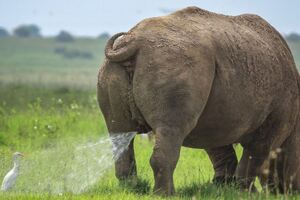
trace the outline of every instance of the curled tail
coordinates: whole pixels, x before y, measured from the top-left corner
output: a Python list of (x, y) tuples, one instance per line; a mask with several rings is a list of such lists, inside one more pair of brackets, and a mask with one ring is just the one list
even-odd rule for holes
[[(137, 52), (137, 48), (136, 41), (134, 38), (130, 38), (130, 36), (126, 34), (128, 33), (121, 32), (116, 34), (109, 39), (105, 48), (105, 52), (106, 58), (113, 62), (121, 62), (126, 60), (133, 56)], [(119, 48), (114, 48), (114, 43), (117, 38), (121, 37), (121, 36), (125, 37), (124, 41), (119, 45), (117, 45), (121, 47)]]

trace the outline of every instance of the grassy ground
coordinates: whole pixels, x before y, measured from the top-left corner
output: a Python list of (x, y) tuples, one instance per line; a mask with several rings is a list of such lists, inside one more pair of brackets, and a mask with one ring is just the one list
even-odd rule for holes
[[(46, 39), (27, 39), (12, 38), (8, 39), (0, 39), (0, 180), (11, 167), (12, 153), (16, 151), (24, 152), (27, 156), (21, 163), (23, 171), (13, 191), (9, 193), (0, 193), (0, 199), (164, 199), (152, 194), (153, 182), (153, 176), (149, 161), (153, 145), (152, 143), (137, 136), (135, 140), (135, 148), (139, 179), (136, 186), (126, 183), (119, 183), (114, 176), (114, 169), (110, 160), (93, 163), (91, 156), (98, 155), (94, 150), (111, 155), (103, 149), (108, 147), (99, 145), (94, 148), (88, 148), (86, 152), (78, 152), (82, 155), (78, 161), (74, 156), (78, 147), (94, 144), (102, 138), (107, 138), (107, 132), (105, 124), (96, 102), (95, 85), (97, 71), (102, 59), (103, 45), (104, 41), (93, 39), (79, 39), (72, 43), (59, 43), (50, 38)], [(180, 159), (175, 172), (174, 178), (177, 191), (176, 196), (172, 199), (291, 199), (300, 199), (300, 197), (295, 195), (283, 196), (270, 195), (267, 190), (254, 194), (239, 191), (234, 186), (218, 187), (212, 184), (213, 171), (208, 158), (204, 151), (185, 148), (182, 148)], [(89, 59), (75, 58), (67, 58), (55, 53), (55, 49), (62, 47), (71, 50), (77, 49), (92, 53), (94, 57)], [(68, 191), (68, 187), (84, 185), (89, 180), (94, 180), (93, 184), (88, 183), (84, 191), (78, 194), (54, 192), (60, 186)], [(300, 62), (300, 44), (290, 44), (296, 59)], [(71, 183), (63, 177), (71, 171), (77, 176)], [(241, 148), (237, 147), (237, 154), (241, 154)], [(74, 164), (73, 169), (70, 163)]]
[[(30, 85), (39, 85), (56, 87), (80, 88), (85, 89), (95, 87), (96, 78), (99, 67), (103, 58), (103, 51), (104, 41), (100, 39), (83, 38), (77, 39), (73, 42), (57, 42), (52, 38), (12, 38), (0, 38), (0, 82), (8, 84), (15, 83)], [(91, 58), (83, 58), (76, 55), (76, 52), (87, 53), (93, 54)], [(55, 52), (62, 49), (66, 52), (75, 54), (73, 57), (63, 55), (65, 54)]]
[[(11, 154), (15, 151), (21, 151), (27, 155), (23, 163), (25, 172), (21, 174), (15, 189), (10, 193), (0, 194), (0, 198), (15, 199), (45, 199), (49, 198), (64, 199), (157, 199), (161, 198), (153, 195), (151, 189), (153, 185), (153, 177), (149, 162), (153, 144), (147, 140), (143, 140), (138, 135), (135, 140), (135, 148), (139, 178), (137, 186), (133, 187), (128, 184), (119, 184), (114, 175), (113, 166), (106, 168), (104, 173), (98, 174), (97, 180), (94, 185), (90, 185), (82, 194), (50, 194), (37, 184), (44, 181), (37, 179), (50, 178), (54, 179), (68, 172), (60, 168), (66, 165), (60, 161), (65, 160), (75, 151), (76, 146), (92, 142), (96, 142), (101, 138), (106, 137), (107, 133), (103, 118), (98, 110), (94, 92), (82, 90), (70, 90), (62, 92), (58, 89), (49, 89), (9, 85), (11, 86), (0, 87), (0, 164), (0, 178), (11, 168)], [(263, 199), (281, 199), (285, 196), (273, 196), (265, 192), (250, 195), (245, 192), (240, 192), (232, 186), (222, 187), (214, 186), (210, 181), (213, 175), (212, 167), (206, 154), (201, 150), (182, 148), (181, 156), (174, 177), (177, 193), (174, 199), (189, 199), (193, 197), (200, 199), (250, 199), (254, 198)], [(57, 184), (50, 179), (49, 184)], [(85, 172), (85, 168), (76, 169)], [(78, 175), (83, 175), (81, 171), (77, 171)], [(236, 151), (241, 154), (241, 148)], [(102, 163), (97, 167), (101, 168)]]

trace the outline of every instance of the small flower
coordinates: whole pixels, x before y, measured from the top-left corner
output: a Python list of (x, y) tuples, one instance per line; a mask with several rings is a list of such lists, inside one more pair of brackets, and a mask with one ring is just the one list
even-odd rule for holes
[(79, 108), (79, 107), (76, 103), (72, 103), (70, 106), (72, 110), (75, 110)]
[(33, 129), (36, 130), (39, 128), (36, 126), (34, 126)]
[(58, 104), (63, 104), (62, 98), (61, 100), (60, 97), (57, 101)]
[(45, 129), (49, 132), (47, 133), (53, 133), (59, 129), (54, 125), (47, 124), (49, 125), (45, 125)]
[(277, 157), (277, 153), (275, 151), (271, 151), (270, 154), (270, 158), (272, 159), (276, 159)]
[(47, 130), (48, 129), (52, 129), (54, 127), (51, 125), (46, 125)]
[(281, 153), (282, 151), (282, 149), (280, 148), (278, 148), (275, 150), (277, 154)]
[(263, 172), (264, 175), (268, 175), (270, 172), (270, 170), (268, 169), (264, 169)]

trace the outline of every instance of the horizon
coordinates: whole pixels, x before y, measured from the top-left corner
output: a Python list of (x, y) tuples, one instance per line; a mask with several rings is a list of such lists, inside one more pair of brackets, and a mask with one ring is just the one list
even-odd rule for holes
[[(101, 33), (107, 32), (111, 35), (117, 32), (127, 31), (141, 20), (147, 18), (165, 15), (188, 6), (194, 6), (214, 12), (229, 15), (237, 15), (247, 13), (257, 14), (265, 19), (278, 30), (281, 34), (286, 35), (292, 33), (300, 33), (300, 25), (298, 8), (300, 7), (300, 3), (296, 0), (292, 0), (288, 2), (274, 2), (271, 0), (266, 0), (262, 2), (259, 0), (225, 0), (221, 2), (217, 0), (208, 1), (202, 0), (186, 0), (182, 1), (178, 0), (167, 0), (162, 2), (158, 0), (147, 1), (141, 2), (137, 0), (129, 0), (125, 2), (119, 2), (115, 0), (108, 1), (100, 0), (89, 0), (83, 3), (79, 0), (66, 0), (62, 1), (56, 0), (46, 0), (42, 2), (38, 0), (1, 0), (0, 5), (0, 26), (12, 33), (14, 28), (20, 25), (33, 24), (38, 26), (41, 30), (41, 36), (50, 37), (57, 35), (62, 29), (76, 36), (98, 37)], [(18, 13), (17, 15), (11, 13)]]

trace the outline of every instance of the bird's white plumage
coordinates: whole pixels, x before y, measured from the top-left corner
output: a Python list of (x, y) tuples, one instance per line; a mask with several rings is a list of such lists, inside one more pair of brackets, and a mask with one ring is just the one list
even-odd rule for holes
[(13, 187), (19, 174), (19, 157), (24, 156), (20, 153), (16, 152), (15, 154), (14, 152), (13, 159), (14, 165), (12, 169), (7, 173), (3, 180), (1, 187), (1, 191), (7, 191)]
[(1, 188), (1, 191), (6, 191), (10, 189), (15, 183), (18, 176), (18, 170), (17, 170), (14, 168), (10, 170), (6, 175), (3, 180)]

